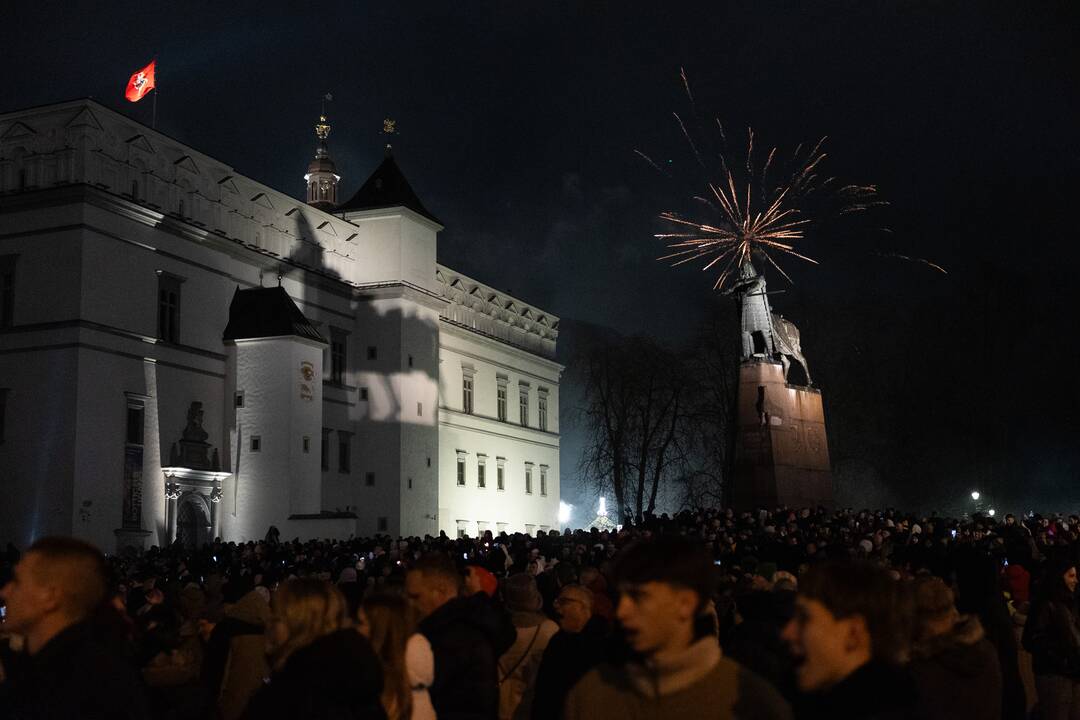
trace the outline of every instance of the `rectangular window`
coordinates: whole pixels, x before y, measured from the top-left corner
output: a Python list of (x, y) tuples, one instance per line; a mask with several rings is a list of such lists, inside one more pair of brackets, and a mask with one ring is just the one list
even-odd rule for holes
[(542, 393), (538, 397), (538, 426), (541, 431), (547, 431), (547, 395)]
[(526, 494), (532, 494), (533, 490), (532, 485), (532, 466), (527, 464), (525, 471), (525, 490)]
[(158, 338), (170, 343), (179, 343), (180, 304), (181, 298), (180, 292), (181, 279), (163, 272), (159, 272), (158, 295)]
[(467, 374), (463, 379), (463, 412), (467, 414), (473, 414), (473, 377)]
[(457, 462), (457, 485), (463, 487), (466, 485), (466, 474), (465, 459), (463, 456), (459, 456)]
[(408, 355), (408, 367), (412, 368), (414, 365), (414, 359), (412, 355)]
[(457, 530), (457, 538), (459, 539), (467, 537), (468, 527), (469, 521), (465, 520), (456, 520)]
[(413, 479), (414, 478), (410, 477), (407, 480), (407, 486), (410, 491), (413, 487)]
[(505, 490), (505, 468), (500, 464), (497, 468), (497, 490), (501, 491)]
[(528, 427), (529, 405), (528, 389), (521, 389), (519, 397), (519, 414), (521, 426)]
[(321, 461), (321, 471), (330, 471), (330, 441), (332, 430), (328, 428), (322, 428)]
[(478, 473), (477, 477), (478, 483), (478, 488), (486, 488), (486, 465), (484, 460), (480, 460), (477, 467)]
[(366, 401), (369, 399), (368, 392), (368, 388), (362, 386), (359, 390), (359, 396), (361, 401)]
[(499, 421), (506, 422), (507, 416), (507, 388), (505, 383), (499, 383), (497, 390), (497, 416)]
[(236, 391), (234, 395), (234, 404), (235, 408), (243, 408), (245, 400), (244, 393), (243, 391)]
[(311, 438), (308, 436), (303, 436), (302, 441), (302, 452), (306, 454), (310, 454)]
[(377, 532), (386, 532), (388, 529), (388, 518), (385, 516), (381, 516), (377, 518)]
[(261, 436), (252, 436), (250, 439), (250, 448), (251, 452), (261, 452)]
[(14, 288), (15, 280), (15, 265), (16, 255), (0, 256), (0, 328), (9, 328), (13, 326)]
[(365, 476), (365, 485), (369, 487), (375, 487), (375, 472), (367, 472)]
[(423, 404), (419, 402), (417, 404), (417, 416), (422, 418), (423, 414)]
[(344, 384), (346, 376), (346, 369), (347, 347), (346, 340), (347, 334), (339, 329), (331, 327), (330, 362), (330, 378), (331, 382), (339, 385)]
[(377, 360), (377, 346), (367, 346), (367, 360)]
[(351, 450), (350, 446), (351, 438), (351, 433), (344, 431), (338, 431), (338, 472), (346, 474), (351, 472)]
[(127, 409), (126, 436), (126, 443), (140, 446), (144, 444), (144, 404), (129, 402)]
[(547, 468), (541, 465), (540, 472), (540, 496), (547, 496)]
[(526, 524), (525, 529), (526, 527), (526, 535), (532, 536), (535, 534), (536, 524)]

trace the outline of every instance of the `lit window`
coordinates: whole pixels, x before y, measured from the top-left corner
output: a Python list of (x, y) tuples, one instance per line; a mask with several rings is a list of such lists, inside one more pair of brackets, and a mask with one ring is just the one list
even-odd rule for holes
[(467, 414), (472, 414), (473, 410), (473, 380), (472, 376), (466, 375), (463, 379), (463, 412)]
[(497, 390), (497, 411), (498, 421), (505, 422), (507, 418), (507, 388), (505, 383), (499, 383)]

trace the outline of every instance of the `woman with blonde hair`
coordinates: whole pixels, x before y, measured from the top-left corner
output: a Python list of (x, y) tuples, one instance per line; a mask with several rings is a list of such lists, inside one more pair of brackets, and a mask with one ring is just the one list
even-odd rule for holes
[(434, 679), (434, 659), (430, 644), (424, 636), (415, 632), (417, 619), (403, 596), (377, 593), (364, 601), (359, 612), (359, 631), (369, 639), (382, 665), (384, 684), (381, 700), (389, 720), (435, 720), (436, 715), (428, 690)]
[(381, 707), (382, 675), (379, 661), (368, 642), (350, 626), (344, 597), (338, 589), (326, 581), (306, 578), (291, 580), (280, 586), (271, 601), (272, 616), (267, 626), (268, 653), (272, 672), (266, 683), (250, 701), (245, 716), (254, 720), (281, 718), (316, 717), (346, 720), (383, 720), (386, 716)]

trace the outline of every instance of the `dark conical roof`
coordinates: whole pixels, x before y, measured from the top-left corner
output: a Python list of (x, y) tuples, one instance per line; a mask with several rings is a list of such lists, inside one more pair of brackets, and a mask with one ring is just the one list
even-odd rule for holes
[(228, 323), (223, 334), (224, 341), (232, 340), (287, 336), (297, 336), (324, 343), (324, 339), (284, 290), (280, 287), (236, 289), (230, 306)]
[(336, 208), (333, 212), (344, 212), (394, 207), (405, 207), (437, 223), (442, 224), (433, 214), (426, 209), (405, 178), (387, 146), (387, 151), (385, 159), (352, 198)]

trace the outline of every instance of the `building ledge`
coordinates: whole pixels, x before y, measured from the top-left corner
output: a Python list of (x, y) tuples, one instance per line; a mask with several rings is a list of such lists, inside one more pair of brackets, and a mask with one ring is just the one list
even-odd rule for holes
[(320, 513), (300, 514), (293, 514), (288, 517), (289, 520), (324, 520), (347, 519), (356, 519), (357, 515), (351, 511), (347, 512), (337, 511), (338, 512), (324, 511)]

